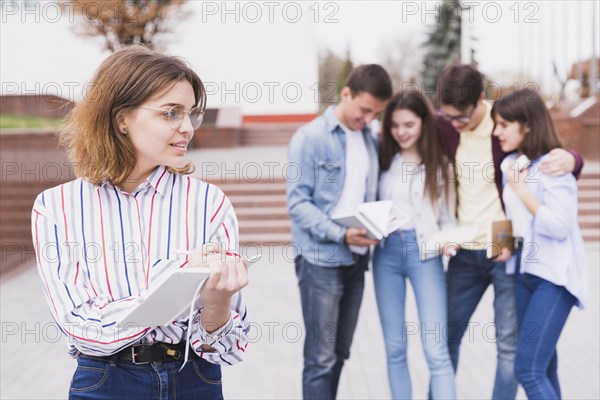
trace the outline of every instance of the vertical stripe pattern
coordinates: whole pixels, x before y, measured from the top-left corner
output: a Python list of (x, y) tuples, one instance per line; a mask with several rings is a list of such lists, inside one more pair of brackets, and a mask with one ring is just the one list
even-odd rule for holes
[[(62, 331), (69, 336), (68, 351), (74, 357), (80, 353), (99, 356), (112, 354), (131, 344), (160, 342), (177, 343), (186, 338), (188, 321), (174, 321), (171, 325), (152, 328), (146, 327), (119, 326), (118, 322), (136, 303), (136, 299), (167, 271), (183, 267), (188, 257), (174, 254), (173, 249), (185, 249), (213, 241), (228, 250), (237, 251), (238, 241), (238, 221), (230, 202), (219, 188), (197, 179), (172, 174), (162, 166), (156, 169), (132, 196), (108, 183), (93, 185), (81, 178), (47, 190), (36, 198), (32, 214), (32, 234), (36, 252), (37, 265), (50, 311)], [(201, 353), (200, 345), (206, 341), (197, 313), (192, 325), (191, 342), (195, 351), (210, 362), (227, 365), (240, 361), (248, 342), (246, 335), (249, 326), (246, 320), (246, 308), (240, 292), (232, 297), (231, 318), (222, 329), (225, 333), (218, 343), (212, 344), (216, 351), (212, 353)]]

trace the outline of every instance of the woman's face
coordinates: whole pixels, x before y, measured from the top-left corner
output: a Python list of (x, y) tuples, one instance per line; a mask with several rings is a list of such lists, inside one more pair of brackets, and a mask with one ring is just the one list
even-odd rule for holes
[(415, 150), (417, 142), (422, 132), (422, 122), (421, 118), (411, 111), (406, 109), (399, 109), (392, 112), (391, 123), (391, 132), (392, 136), (397, 143), (402, 151), (410, 151)]
[(505, 120), (498, 112), (494, 119), (496, 125), (492, 134), (498, 138), (502, 152), (508, 153), (517, 150), (524, 138), (526, 131), (519, 122), (516, 121), (512, 122)]
[[(194, 91), (190, 83), (186, 80), (181, 80), (166, 90), (157, 94), (138, 107), (126, 114), (119, 126), (122, 133), (124, 126), (136, 150), (137, 156), (136, 174), (144, 174), (149, 173), (158, 165), (177, 167), (185, 165), (184, 158), (187, 152), (187, 147), (193, 136), (194, 130), (187, 114), (181, 121), (181, 124), (175, 124), (167, 120), (167, 110), (176, 105), (182, 106), (187, 111), (195, 106), (195, 100)], [(153, 110), (144, 107), (155, 108)]]

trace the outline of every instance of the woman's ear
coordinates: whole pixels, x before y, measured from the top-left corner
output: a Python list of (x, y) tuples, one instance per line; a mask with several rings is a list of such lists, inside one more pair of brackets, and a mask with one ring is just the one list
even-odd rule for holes
[(522, 127), (521, 131), (523, 135), (524, 135), (530, 132), (530, 129), (527, 123), (526, 123), (522, 125)]
[(127, 122), (126, 111), (121, 111), (117, 114), (116, 119), (116, 123), (118, 131), (122, 134), (126, 134), (128, 133)]

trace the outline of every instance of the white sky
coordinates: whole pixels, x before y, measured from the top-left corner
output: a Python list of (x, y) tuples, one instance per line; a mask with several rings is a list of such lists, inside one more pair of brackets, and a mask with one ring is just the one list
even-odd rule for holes
[[(342, 56), (349, 48), (355, 64), (382, 61), (381, 47), (383, 43), (407, 37), (421, 44), (435, 19), (435, 1), (309, 1), (305, 2), (259, 1), (253, 2), (189, 1), (190, 17), (180, 23), (166, 45), (167, 51), (188, 59), (209, 86), (209, 106), (240, 106), (245, 114), (311, 113), (316, 111), (315, 85), (318, 75), (318, 51), (328, 47)], [(557, 82), (552, 73), (551, 61), (555, 59), (562, 76), (576, 59), (591, 58), (593, 1), (466, 1), (473, 6), (468, 29), (476, 39), (473, 43), (480, 69), (494, 80), (502, 84), (512, 83), (518, 74), (527, 74), (547, 91), (555, 90)], [(72, 30), (73, 18), (68, 12), (59, 14), (53, 1), (34, 2), (30, 5), (3, 0), (0, 10), (0, 72), (2, 94), (38, 91), (43, 94), (57, 92), (65, 97), (78, 98), (94, 70), (108, 53), (101, 52), (101, 40), (76, 37)], [(596, 39), (596, 55), (600, 52)]]

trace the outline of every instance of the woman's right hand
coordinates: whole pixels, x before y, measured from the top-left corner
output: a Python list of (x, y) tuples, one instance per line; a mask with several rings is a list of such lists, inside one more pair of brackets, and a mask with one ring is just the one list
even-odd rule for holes
[(512, 252), (507, 248), (506, 249), (505, 247), (501, 249), (501, 253), (492, 261), (496, 262), (505, 262), (512, 256)]

